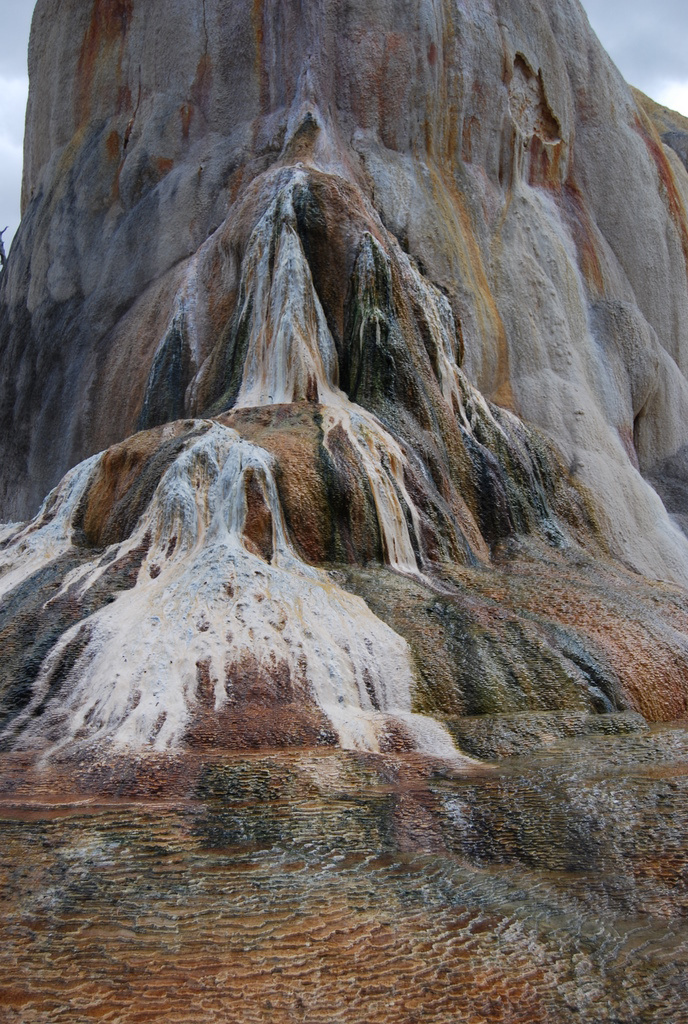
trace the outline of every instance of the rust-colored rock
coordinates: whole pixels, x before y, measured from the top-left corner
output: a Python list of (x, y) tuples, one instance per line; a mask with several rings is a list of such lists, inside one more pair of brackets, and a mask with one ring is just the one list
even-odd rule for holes
[(505, 712), (640, 713), (655, 721), (684, 716), (688, 709), (686, 629), (688, 451), (688, 174), (680, 161), (680, 123), (626, 86), (599, 47), (577, 1), (468, 4), (445, 0), (343, 7), (337, 3), (120, 0), (38, 0), (32, 33), (23, 222), (0, 284), (0, 512), (10, 519), (33, 514), (48, 490), (69, 470), (32, 522), (1, 527), (0, 628), (8, 652), (1, 671), (2, 743), (9, 748), (101, 743), (138, 747), (320, 745), (456, 754), (446, 723), (460, 716)]

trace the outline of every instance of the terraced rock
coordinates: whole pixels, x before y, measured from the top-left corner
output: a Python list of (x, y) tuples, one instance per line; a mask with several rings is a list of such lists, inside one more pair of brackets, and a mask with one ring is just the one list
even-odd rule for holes
[(482, 1024), (677, 1024), (684, 1018), (687, 970), (686, 769), (688, 742), (685, 729), (660, 729), (650, 733), (564, 740), (491, 771), (455, 772), (415, 755), (376, 755), (336, 751), (169, 755), (53, 761), (48, 771), (32, 768), (18, 755), (0, 755), (0, 967), (0, 1004), (7, 1024), (110, 1020), (123, 1024), (164, 1019), (179, 1024), (242, 1022), (385, 1024), (389, 1021)]

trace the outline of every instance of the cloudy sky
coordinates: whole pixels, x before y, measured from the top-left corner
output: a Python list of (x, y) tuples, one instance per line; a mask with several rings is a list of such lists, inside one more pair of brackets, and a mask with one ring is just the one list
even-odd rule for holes
[[(688, 2), (682, 0), (583, 0), (594, 29), (628, 81), (637, 86), (657, 100), (688, 115)], [(26, 69), (26, 53), (33, 2), (29, 0), (0, 0), (0, 17), (3, 37), (0, 55), (0, 229), (8, 225), (5, 241), (7, 249), (18, 224), (24, 113), (28, 88)]]

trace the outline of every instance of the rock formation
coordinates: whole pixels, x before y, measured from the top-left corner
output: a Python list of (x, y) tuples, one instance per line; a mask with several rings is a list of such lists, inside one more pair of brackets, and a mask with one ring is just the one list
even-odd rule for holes
[(331, 745), (452, 755), (466, 715), (520, 711), (635, 712), (660, 721), (685, 716), (688, 703), (688, 517), (688, 176), (673, 128), (660, 139), (653, 110), (627, 87), (595, 38), (578, 0), (399, 0), (395, 4), (224, 0), (38, 0), (32, 29), (22, 223), (0, 284), (0, 513), (11, 522), (0, 528), (0, 694), (5, 748), (106, 740), (133, 747)]

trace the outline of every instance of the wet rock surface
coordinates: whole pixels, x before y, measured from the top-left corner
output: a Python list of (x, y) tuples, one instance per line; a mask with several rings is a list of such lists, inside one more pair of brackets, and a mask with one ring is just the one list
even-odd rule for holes
[(686, 841), (688, 739), (684, 728), (665, 728), (639, 734), (559, 740), (548, 750), (462, 775), (422, 758), (335, 752), (268, 753), (54, 762), (49, 771), (7, 754), (2, 760), (0, 885), (2, 930), (0, 1002), (7, 1022), (159, 1020), (162, 999), (166, 1021), (254, 1021), (439, 1022), (568, 1024), (577, 1021), (623, 1024), (676, 1024), (683, 1020), (688, 976)]
[[(637, 713), (654, 722), (687, 714), (687, 542), (682, 532), (686, 439), (686, 174), (663, 151), (656, 113), (628, 90), (598, 45), (576, 0), (551, 5), (490, 3), (480, 10), (436, 0), (346, 9), (324, 0), (306, 9), (283, 0), (257, 5), (211, 0), (140, 5), (134, 0), (60, 4), (39, 0), (33, 25), (23, 223), (0, 287), (0, 508), (6, 517), (41, 508), (32, 520), (0, 527), (0, 747), (50, 749), (104, 742), (141, 749), (314, 745), (458, 755), (444, 719), (518, 712)], [(173, 59), (173, 33), (188, 43)]]
[[(381, 423), (333, 390), (330, 404), (299, 403), (236, 409), (215, 419), (178, 422), (137, 435), (72, 470), (30, 524), (7, 525), (0, 536), (0, 635), (5, 653), (0, 670), (1, 748), (52, 751), (106, 744), (139, 750), (332, 746), (373, 751), (412, 750), (458, 759), (456, 721), (468, 716), (553, 712), (606, 716), (628, 711), (657, 722), (685, 717), (688, 700), (688, 606), (683, 589), (646, 580), (609, 557), (586, 508), (585, 493), (558, 474), (557, 452), (483, 403), (455, 370), (474, 424), (460, 435), (468, 452), (455, 492), (424, 477)], [(502, 505), (480, 505), (491, 487)], [(475, 519), (468, 504), (477, 495)]]
[(632, 712), (591, 715), (581, 712), (551, 712), (547, 713), (531, 713), (487, 715), (465, 718), (457, 717), (443, 719), (456, 743), (463, 750), (477, 758), (490, 760), (523, 755), (557, 745), (561, 739), (591, 736), (610, 736), (646, 733), (649, 726), (642, 716)]

